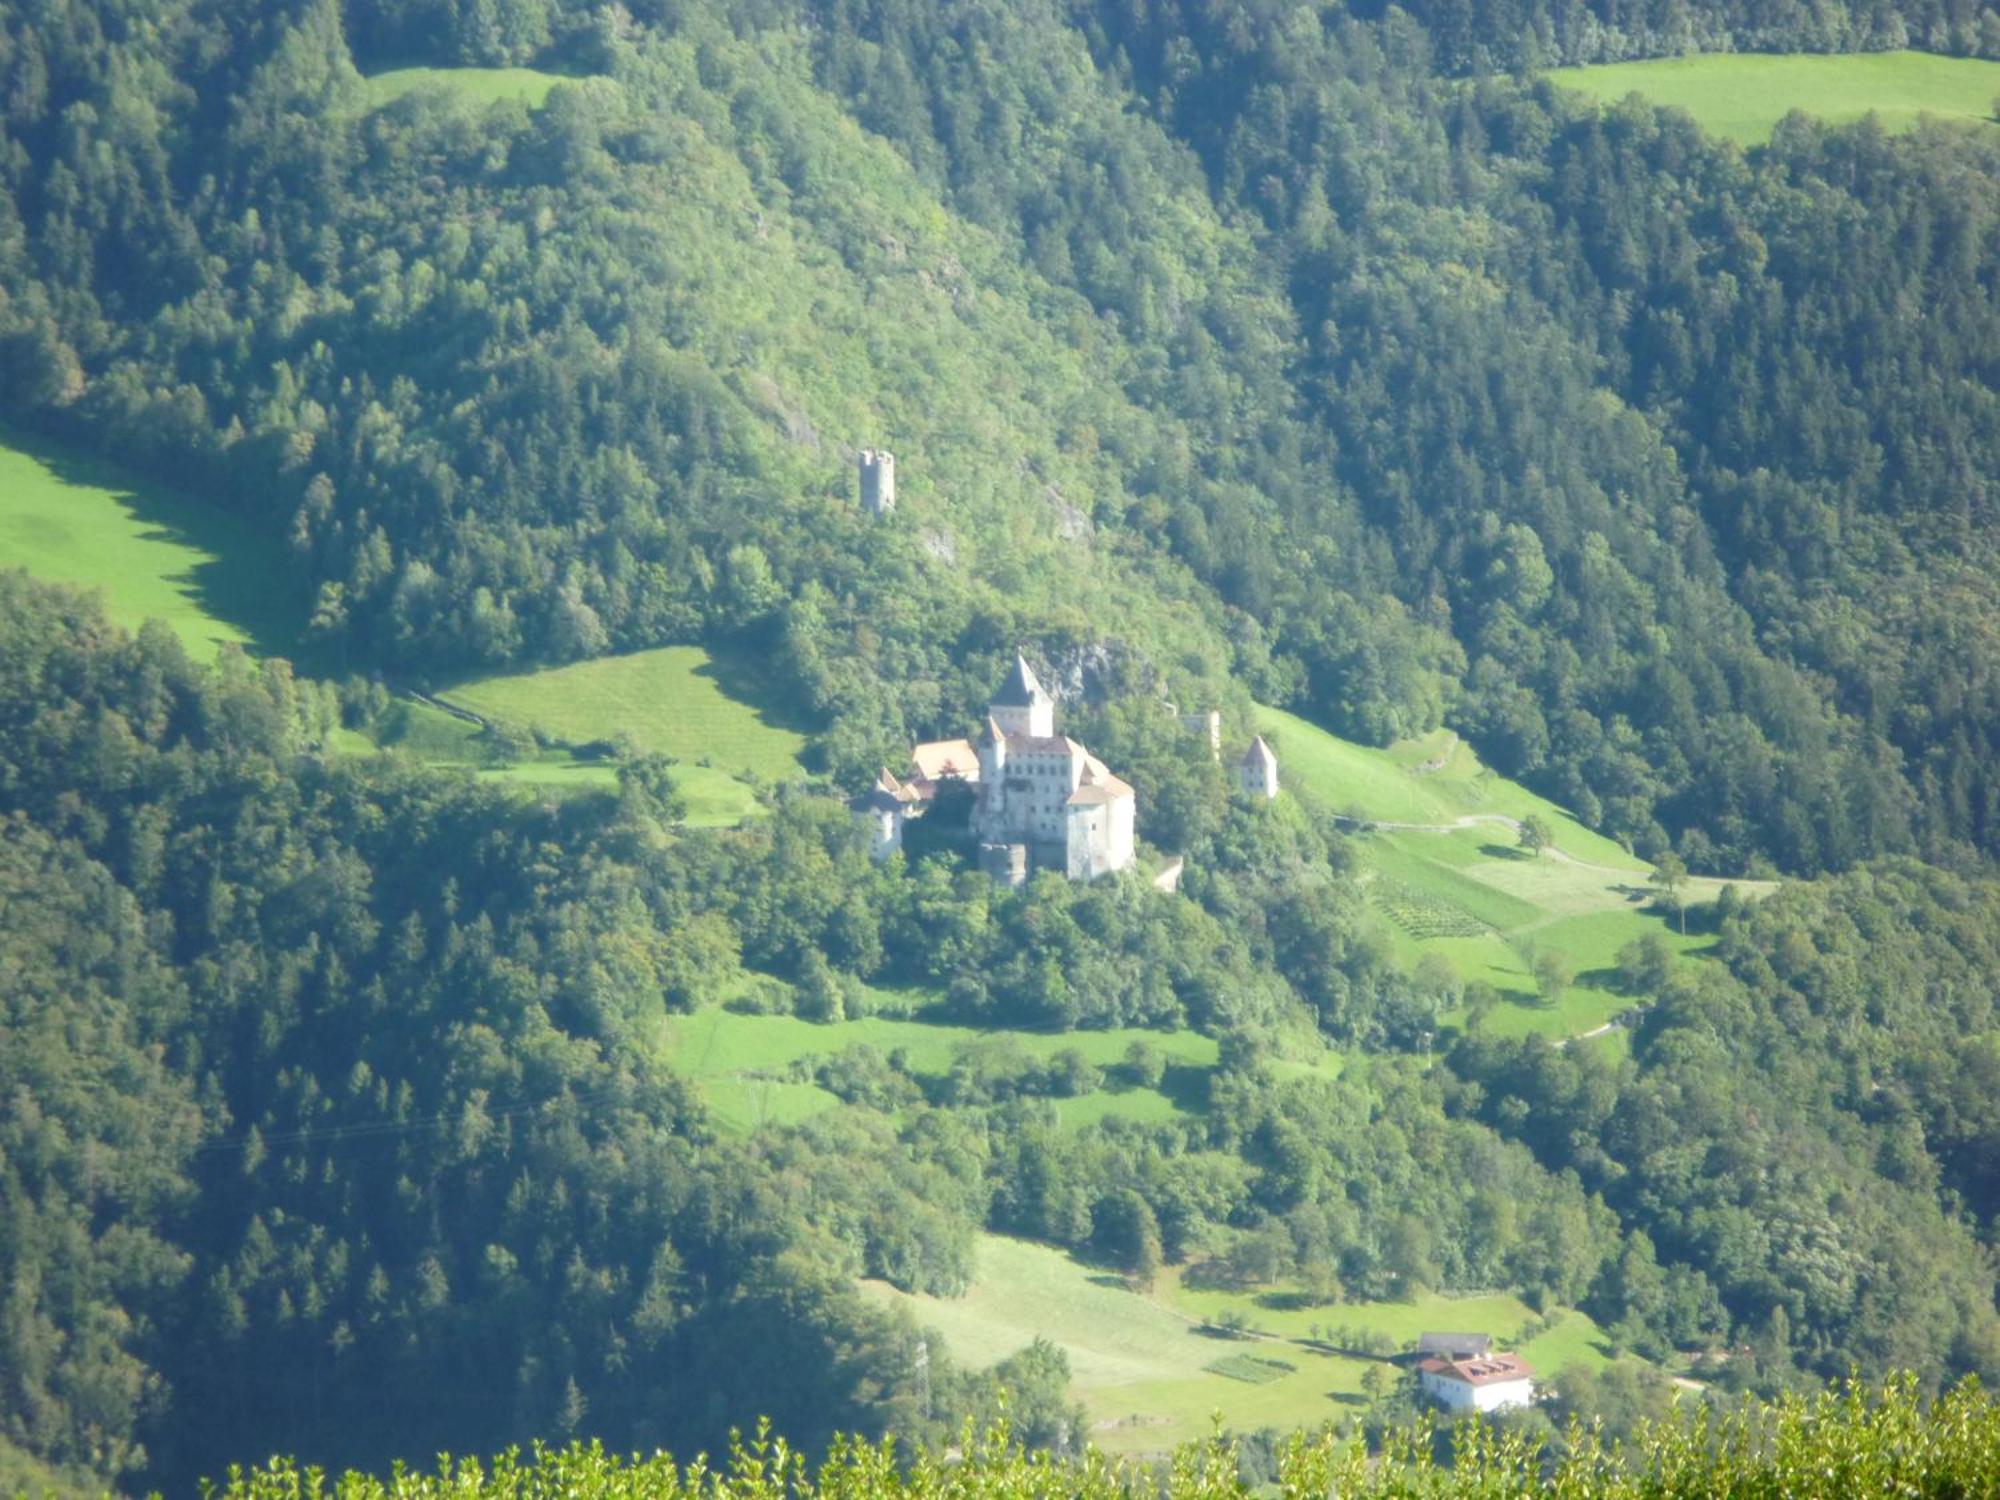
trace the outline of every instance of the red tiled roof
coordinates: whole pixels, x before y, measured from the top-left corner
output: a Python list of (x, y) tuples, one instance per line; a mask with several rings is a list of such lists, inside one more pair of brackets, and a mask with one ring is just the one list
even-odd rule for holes
[(1424, 1359), (1417, 1367), (1422, 1371), (1468, 1385), (1475, 1386), (1532, 1378), (1533, 1370), (1524, 1360), (1515, 1354), (1497, 1354), (1493, 1356), (1452, 1361), (1436, 1358)]

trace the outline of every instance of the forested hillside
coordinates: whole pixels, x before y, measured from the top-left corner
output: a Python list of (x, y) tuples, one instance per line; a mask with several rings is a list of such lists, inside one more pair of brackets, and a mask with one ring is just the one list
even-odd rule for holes
[[(195, 5), (26, 17), (10, 34), (0, 262), (9, 415), (93, 441), (239, 508), (296, 549), (302, 608), (349, 659), (421, 674), (730, 634), (767, 642), (822, 720), (828, 765), (855, 776), (912, 732), (961, 727), (1007, 645), (1029, 635), (1072, 660), (1091, 686), (1226, 699), (1232, 683), (1373, 741), (1451, 721), (1496, 760), (1649, 854), (1674, 843), (1696, 868), (1836, 869), (1882, 852), (1993, 848), (2000, 826), (1993, 775), (1994, 133), (1952, 128), (1905, 139), (1792, 126), (1753, 159), (1666, 116), (1464, 72), (1452, 28), (1499, 23), (1491, 7), (1401, 12), (839, 5), (801, 19), (781, 7), (391, 9), (321, 2), (238, 27)], [(539, 109), (422, 88), (373, 110), (355, 68), (408, 61), (545, 63), (567, 74)], [(1975, 50), (1992, 15), (1872, 6), (1791, 45), (1861, 45), (1896, 31)], [(893, 525), (864, 528), (849, 501), (848, 453), (866, 441), (902, 451), (906, 502)], [(1784, 6), (1715, 12), (1713, 41), (1754, 42), (1807, 21)], [(1580, 6), (1565, 19), (1649, 38), (1677, 16)]]
[[(809, 1446), (838, 1428), (937, 1436), (986, 1399), (940, 1355), (919, 1408), (911, 1327), (856, 1299), (855, 1275), (945, 1294), (964, 1288), (979, 1225), (1050, 1240), (1134, 1269), (1215, 1253), (1251, 1280), (1303, 1276), (1328, 1300), (1507, 1285), (1550, 1306), (1583, 1304), (1629, 1348), (1657, 1354), (1745, 1339), (1726, 1379), (1760, 1389), (1861, 1365), (2000, 1374), (1991, 1259), (1996, 889), (1914, 867), (1859, 875), (1720, 917), (1726, 964), (1678, 979), (1635, 951), (1629, 984), (1660, 1002), (1622, 1064), (1585, 1049), (1463, 1041), (1441, 1069), (1382, 1050), (1364, 1077), (1303, 1076), (1279, 1065), (1286, 1035), (1314, 1022), (1371, 1050), (1393, 1045), (1440, 1002), (1372, 945), (1334, 833), (1239, 806), (1200, 845), (1202, 900), (1048, 880), (1005, 895), (972, 872), (871, 866), (837, 803), (798, 797), (743, 833), (671, 831), (638, 775), (615, 797), (526, 806), (496, 789), (392, 759), (328, 761), (329, 695), (237, 656), (197, 669), (163, 627), (124, 637), (72, 599), (0, 574), (0, 785), (6, 796), (4, 1146), (6, 1439), (44, 1459), (181, 1486), (242, 1454), (287, 1448), (342, 1462), (588, 1431), (619, 1445), (715, 1446), (745, 1411), (769, 1413)], [(742, 1142), (723, 1135), (647, 1042), (660, 1010), (713, 1004), (748, 968), (789, 979), (799, 1013), (826, 1018), (865, 1004), (864, 978), (931, 984), (966, 1019), (1022, 1025), (1192, 1024), (1225, 1043), (1200, 1116), (1059, 1130), (1041, 1100), (1080, 1088), (1069, 1063), (1023, 1074), (996, 1055), (930, 1089), (893, 1057), (851, 1052), (821, 1075), (851, 1108)]]
[[(1924, 1392), (2000, 1372), (1994, 1239), (2000, 1218), (2000, 492), (2000, 128), (1786, 122), (1749, 152), (1636, 100), (1602, 108), (1533, 78), (1534, 67), (1712, 48), (2000, 50), (1994, 10), (1967, 0), (1511, 5), (705, 0), (290, 0), (240, 11), (193, 0), (0, 6), (0, 420), (42, 444), (111, 456), (277, 548), (259, 607), (310, 622), (298, 657), (192, 659), (166, 624), (124, 633), (91, 600), (0, 566), (0, 1468), (177, 1492), (272, 1450), (345, 1465), (575, 1437), (690, 1454), (762, 1414), (814, 1452), (837, 1430), (939, 1443), (1008, 1402), (1028, 1442), (1071, 1448), (1081, 1427), (1061, 1353), (1040, 1344), (982, 1372), (856, 1284), (961, 1294), (983, 1231), (1036, 1239), (1142, 1288), (1167, 1265), (1313, 1309), (1497, 1289), (1606, 1332), (1558, 1409), (1631, 1427), (1695, 1368), (1717, 1402), (1900, 1369)], [(1612, 1040), (1500, 1034), (1493, 987), (1399, 947), (1339, 792), (1242, 800), (1170, 704), (1380, 744), (1439, 729), (1661, 869), (1628, 896), (1590, 981), (1636, 1023)], [(817, 780), (728, 782), (741, 827), (696, 828), (668, 757), (609, 735), (572, 796), (353, 750), (403, 688), (672, 645), (752, 664)], [(995, 888), (938, 835), (875, 865), (839, 799), (922, 735), (965, 733), (1024, 644), (1061, 692), (1066, 724), (1139, 788), (1141, 837), (1188, 864), (1180, 894), (1134, 879)], [(778, 1085), (814, 1091), (823, 1113), (746, 1129), (667, 1041), (695, 1011), (837, 1027), (892, 1003), (900, 1020), (1036, 1039), (796, 1052)], [(1470, 928), (1539, 973), (1547, 1002), (1574, 977), (1527, 915)], [(878, 520), (854, 503), (852, 455), (864, 443), (896, 449), (902, 503)], [(1682, 906), (1681, 869), (1788, 882)], [(1160, 1032), (1109, 1064), (1061, 1038), (1119, 1027)], [(1338, 1418), (1378, 1438), (1411, 1404), (1384, 1388)], [(1144, 1107), (1063, 1112), (1114, 1082)]]

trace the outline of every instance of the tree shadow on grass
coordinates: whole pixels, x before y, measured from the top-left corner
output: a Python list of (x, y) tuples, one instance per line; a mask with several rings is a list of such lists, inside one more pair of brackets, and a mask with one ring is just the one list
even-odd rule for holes
[(1208, 1106), (1208, 1085), (1212, 1069), (1182, 1064), (1168, 1064), (1157, 1088), (1177, 1109), (1187, 1113), (1205, 1113)]
[(1497, 843), (1488, 843), (1480, 845), (1480, 853), (1491, 859), (1520, 862), (1530, 861), (1535, 857), (1533, 852), (1525, 850), (1517, 846)]
[(791, 695), (769, 670), (766, 660), (743, 644), (705, 644), (709, 660), (694, 669), (694, 675), (711, 681), (723, 695), (750, 707), (765, 727), (805, 736), (817, 733), (822, 726), (805, 709), (795, 695)]
[[(244, 634), (254, 654), (289, 657), (304, 670), (337, 670), (324, 659), (330, 648), (308, 647), (303, 635), (315, 587), (309, 575), (274, 539), (247, 519), (206, 500), (174, 490), (44, 436), (0, 426), (0, 441), (44, 466), (60, 483), (106, 491), (121, 508), (144, 525), (143, 539), (187, 548), (206, 555), (182, 573), (161, 575), (207, 615)], [(116, 579), (100, 580), (106, 596), (116, 599)], [(218, 633), (209, 638), (218, 643), (226, 638)]]

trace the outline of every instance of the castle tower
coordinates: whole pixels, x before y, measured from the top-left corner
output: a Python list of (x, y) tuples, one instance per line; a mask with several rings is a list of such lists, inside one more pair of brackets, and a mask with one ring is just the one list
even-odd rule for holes
[(1240, 787), (1244, 793), (1254, 798), (1271, 799), (1276, 797), (1279, 789), (1278, 764), (1275, 755), (1262, 737), (1257, 735), (1237, 768)]
[(1021, 842), (982, 842), (979, 847), (979, 861), (982, 871), (1000, 884), (1017, 888), (1026, 882), (1028, 871), (1027, 846)]
[(1206, 740), (1214, 760), (1220, 764), (1222, 739), (1221, 728), (1221, 713), (1212, 709), (1203, 711), (1176, 712), (1177, 721), (1190, 732)]
[(1054, 736), (1053, 699), (1041, 685), (1023, 655), (1018, 654), (1014, 668), (989, 704), (990, 720), (1002, 736), (1023, 736), (1045, 739)]
[(863, 448), (859, 455), (860, 494), (862, 507), (867, 514), (878, 517), (893, 511), (896, 503), (894, 455), (886, 450)]
[(880, 862), (901, 851), (904, 825), (915, 799), (914, 793), (906, 787), (885, 766), (870, 790), (850, 802), (851, 811), (868, 829), (868, 846), (871, 859)]
[(977, 780), (979, 817), (991, 821), (1004, 817), (1006, 794), (1007, 747), (1005, 733), (990, 715), (977, 746), (979, 772)]

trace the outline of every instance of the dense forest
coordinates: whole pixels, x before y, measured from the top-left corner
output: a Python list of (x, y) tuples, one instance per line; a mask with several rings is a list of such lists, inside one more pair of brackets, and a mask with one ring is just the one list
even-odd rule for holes
[[(1060, 1352), (1040, 1346), (979, 1372), (854, 1287), (963, 1291), (981, 1228), (1047, 1240), (1142, 1278), (1167, 1260), (1358, 1299), (1497, 1286), (1590, 1312), (1625, 1352), (1728, 1349), (1716, 1391), (1770, 1395), (1863, 1370), (2000, 1380), (1994, 1249), (2000, 1228), (2000, 566), (2000, 136), (1792, 121), (1748, 154), (1638, 101), (1601, 110), (1526, 76), (1538, 65), (1727, 48), (2000, 50), (1995, 11), (1967, 0), (1347, 4), (640, 0), (290, 0), (240, 13), (199, 0), (0, 7), (0, 420), (99, 450), (243, 516), (285, 548), (308, 659), (191, 661), (164, 627), (121, 633), (85, 598), (0, 569), (0, 1456), (173, 1493), (264, 1452), (357, 1466), (571, 1436), (693, 1453), (760, 1413), (812, 1452), (842, 1431), (941, 1443), (1001, 1407), (1029, 1443), (1061, 1448), (1077, 1429)], [(1449, 970), (1400, 967), (1370, 922), (1347, 835), (1304, 805), (1244, 806), (1162, 706), (1256, 698), (1374, 744), (1441, 725), (1645, 857), (1791, 878), (1777, 896), (1695, 909), (1715, 961), (1682, 966), (1635, 946), (1617, 981), (1643, 1013), (1627, 1057), (1438, 1027), (1467, 991)], [(330, 753), (371, 687), (690, 641), (753, 650), (816, 723), (821, 786), (776, 788), (741, 830), (690, 830), (639, 762), (612, 793), (537, 801), (402, 757)], [(835, 797), (919, 734), (962, 732), (1022, 641), (1050, 666), (1084, 736), (1140, 787), (1148, 838), (1189, 858), (1183, 895), (1129, 881), (998, 889), (947, 856), (874, 865)], [(1058, 1130), (1050, 1102), (1101, 1084), (1084, 1059), (973, 1048), (941, 1079), (862, 1047), (819, 1065), (841, 1108), (794, 1127), (731, 1135), (661, 1053), (661, 1016), (739, 1000), (749, 976), (811, 1020), (859, 1015), (880, 983), (922, 988), (953, 1021), (1018, 1028), (1192, 1027), (1220, 1044), (1198, 1113)], [(536, 109), (428, 87), (376, 104), (362, 75), (405, 64), (533, 65), (564, 75)], [(888, 525), (854, 506), (850, 458), (863, 442), (898, 450), (904, 498)], [(1367, 1058), (1339, 1081), (1282, 1066), (1302, 1037)]]

